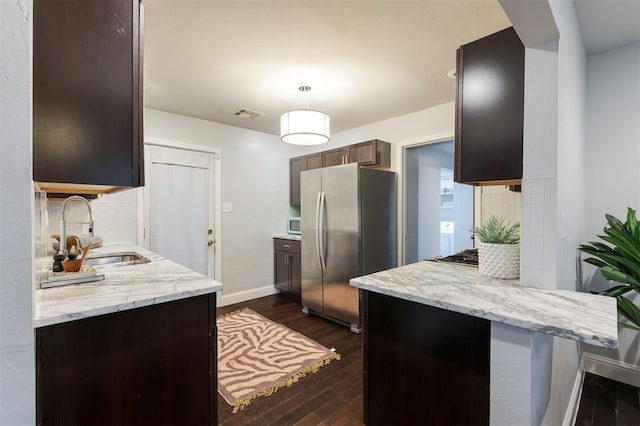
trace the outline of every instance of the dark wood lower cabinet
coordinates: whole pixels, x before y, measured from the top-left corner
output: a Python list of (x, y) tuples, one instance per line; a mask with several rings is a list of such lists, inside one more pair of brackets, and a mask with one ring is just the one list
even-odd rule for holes
[(364, 346), (363, 358), (364, 374), (364, 415), (366, 425), (489, 425), (489, 403), (490, 327), (489, 321), (372, 292), (362, 291)]
[(216, 302), (215, 293), (40, 328), (36, 329), (37, 424), (42, 425), (217, 425)]
[(293, 240), (274, 238), (274, 283), (279, 289), (298, 300), (301, 300), (301, 242)]

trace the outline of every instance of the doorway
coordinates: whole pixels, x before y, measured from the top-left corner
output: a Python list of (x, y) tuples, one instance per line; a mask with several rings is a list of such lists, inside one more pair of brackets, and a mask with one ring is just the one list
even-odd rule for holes
[(219, 150), (204, 147), (173, 143), (153, 141), (146, 141), (145, 148), (145, 224), (144, 242), (147, 248), (188, 268), (214, 279), (221, 279), (221, 259), (220, 180), (220, 159)]
[(455, 183), (453, 179), (454, 157), (454, 143), (452, 139), (409, 147), (404, 150), (405, 213), (404, 242), (405, 265), (438, 256), (448, 256), (461, 250), (473, 247), (472, 231), (474, 216), (474, 195), (473, 186)]

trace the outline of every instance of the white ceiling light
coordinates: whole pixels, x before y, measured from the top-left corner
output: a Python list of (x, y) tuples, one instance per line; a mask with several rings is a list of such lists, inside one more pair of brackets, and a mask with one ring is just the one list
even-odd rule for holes
[[(288, 111), (281, 115), (281, 140), (284, 142), (297, 145), (317, 145), (327, 143), (330, 139), (330, 120), (329, 116), (322, 112), (309, 109), (307, 101), (307, 109)], [(301, 85), (297, 89), (304, 93), (311, 91), (311, 86)]]

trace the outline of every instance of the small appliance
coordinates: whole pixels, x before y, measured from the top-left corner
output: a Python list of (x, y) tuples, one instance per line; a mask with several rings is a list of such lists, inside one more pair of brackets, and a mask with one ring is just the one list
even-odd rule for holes
[(287, 230), (288, 234), (301, 235), (301, 218), (299, 217), (289, 217), (287, 223), (288, 223), (287, 228)]

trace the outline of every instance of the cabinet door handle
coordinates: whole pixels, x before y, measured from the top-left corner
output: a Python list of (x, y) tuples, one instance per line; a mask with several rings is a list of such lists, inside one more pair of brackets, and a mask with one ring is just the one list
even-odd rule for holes
[(286, 244), (283, 244), (283, 247), (288, 248), (290, 248), (290, 245)]

